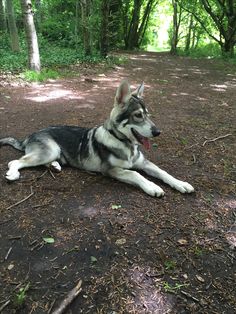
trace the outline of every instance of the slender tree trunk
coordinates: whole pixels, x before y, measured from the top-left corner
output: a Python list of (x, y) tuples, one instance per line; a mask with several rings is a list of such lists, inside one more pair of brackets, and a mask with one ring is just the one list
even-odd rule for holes
[(147, 4), (143, 15), (141, 24), (138, 30), (137, 38), (137, 42), (136, 44), (138, 48), (140, 47), (146, 31), (149, 19), (150, 14), (153, 8), (157, 2), (154, 0), (149, 0)]
[(132, 19), (130, 25), (128, 35), (128, 40), (127, 44), (128, 44), (127, 48), (129, 49), (133, 49), (136, 48), (137, 44), (137, 35), (139, 23), (140, 17), (141, 4), (142, 0), (134, 0), (134, 7), (132, 15)]
[(6, 7), (8, 26), (11, 39), (11, 46), (13, 51), (15, 52), (19, 52), (20, 50), (19, 40), (17, 28), (15, 20), (14, 9), (12, 0), (7, 0), (6, 3)]
[(89, 18), (91, 15), (91, 5), (90, 1), (92, 0), (81, 0), (80, 3), (81, 7), (82, 25), (83, 33), (84, 51), (86, 56), (92, 55), (91, 54), (92, 50), (91, 47), (91, 34), (89, 22)]
[(189, 52), (191, 40), (193, 29), (193, 16), (191, 13), (190, 18), (188, 29), (188, 33), (186, 38), (185, 51), (185, 52)]
[(0, 0), (0, 31), (6, 32), (5, 31), (7, 30), (6, 17), (5, 13), (5, 9), (4, 2), (6, 1)]
[(103, 57), (107, 57), (109, 46), (109, 32), (108, 28), (109, 16), (109, 4), (110, 0), (102, 0), (101, 7), (101, 14), (102, 18), (101, 25), (101, 43), (100, 47), (101, 51), (101, 54)]
[(40, 63), (40, 59), (38, 43), (36, 31), (33, 16), (32, 5), (31, 0), (21, 0), (22, 14), (23, 12), (24, 20), (26, 37), (28, 48), (28, 63), (29, 69), (38, 72), (40, 72), (40, 67), (41, 69)]
[(170, 53), (174, 55), (178, 54), (177, 53), (178, 34), (178, 9), (177, 0), (172, 0), (173, 10), (173, 32), (171, 42), (171, 48)]
[(78, 38), (79, 26), (79, 2), (81, 1), (77, 0), (76, 0), (75, 13), (75, 48), (77, 52), (78, 50), (78, 44), (79, 36)]

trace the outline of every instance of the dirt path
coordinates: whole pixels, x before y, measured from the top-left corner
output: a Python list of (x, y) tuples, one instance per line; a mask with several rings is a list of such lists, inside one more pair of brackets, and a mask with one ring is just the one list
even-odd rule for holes
[[(121, 79), (126, 78), (135, 86), (144, 80), (146, 85), (145, 98), (153, 118), (162, 130), (162, 134), (148, 155), (153, 161), (177, 177), (190, 182), (197, 189), (194, 195), (183, 195), (158, 182), (166, 193), (164, 199), (154, 199), (135, 188), (99, 175), (92, 175), (70, 168), (64, 168), (62, 172), (53, 176), (43, 168), (22, 170), (22, 180), (10, 184), (5, 181), (4, 176), (9, 161), (16, 158), (21, 153), (6, 147), (0, 149), (0, 248), (0, 306), (7, 305), (1, 313), (49, 313), (75, 285), (79, 279), (83, 279), (82, 292), (66, 313), (114, 313), (223, 313), (232, 314), (236, 312), (235, 267), (236, 228), (235, 173), (235, 131), (236, 67), (221, 61), (199, 60), (170, 56), (166, 54), (139, 53), (127, 55), (128, 61), (125, 65), (108, 70), (104, 75), (101, 67), (88, 70), (80, 76), (32, 86), (11, 86), (4, 84), (0, 88), (0, 136), (14, 135), (20, 138), (33, 131), (49, 125), (64, 124), (78, 124), (82, 126), (91, 126), (102, 123), (111, 110), (115, 91)], [(228, 134), (232, 135), (203, 145), (206, 139), (213, 139)], [(25, 299), (18, 291), (29, 284)], [(7, 209), (32, 193), (28, 199), (16, 206)], [(44, 237), (54, 238), (55, 243), (45, 243)], [(20, 308), (20, 298), (26, 300)]]

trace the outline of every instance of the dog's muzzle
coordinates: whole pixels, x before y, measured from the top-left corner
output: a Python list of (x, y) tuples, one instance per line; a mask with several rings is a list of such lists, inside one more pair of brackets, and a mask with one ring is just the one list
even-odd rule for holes
[(155, 137), (159, 136), (161, 133), (161, 132), (157, 127), (153, 126), (152, 126), (151, 130), (152, 132), (152, 136)]

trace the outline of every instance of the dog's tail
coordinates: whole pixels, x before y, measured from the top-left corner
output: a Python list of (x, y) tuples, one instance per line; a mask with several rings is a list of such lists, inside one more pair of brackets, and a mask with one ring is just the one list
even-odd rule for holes
[(18, 150), (23, 151), (24, 151), (24, 146), (23, 141), (21, 141), (17, 139), (10, 137), (6, 137), (8, 138), (4, 138), (0, 139), (0, 147), (5, 145), (9, 145), (13, 147)]

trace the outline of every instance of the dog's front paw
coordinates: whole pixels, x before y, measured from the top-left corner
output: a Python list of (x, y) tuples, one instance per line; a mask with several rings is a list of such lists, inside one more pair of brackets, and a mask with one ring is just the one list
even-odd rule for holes
[(61, 172), (61, 168), (60, 164), (56, 161), (52, 161), (54, 162), (51, 162), (50, 166), (52, 166), (50, 167), (54, 169), (53, 170), (57, 172)]
[(164, 196), (165, 193), (164, 192), (160, 187), (155, 184), (151, 182), (148, 182), (150, 183), (146, 186), (145, 187), (144, 191), (148, 194), (155, 197), (160, 197)]
[(189, 183), (177, 180), (179, 181), (173, 186), (174, 188), (182, 193), (190, 193), (194, 192), (194, 189)]
[(13, 170), (9, 170), (6, 174), (5, 178), (9, 181), (14, 181), (19, 179), (20, 177), (20, 172), (16, 170), (12, 171)]

